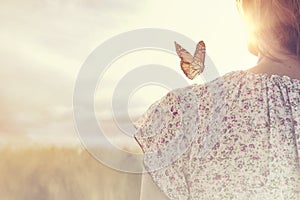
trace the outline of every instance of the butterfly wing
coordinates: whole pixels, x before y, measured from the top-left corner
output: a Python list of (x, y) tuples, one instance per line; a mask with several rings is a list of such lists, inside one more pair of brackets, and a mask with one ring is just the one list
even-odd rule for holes
[(203, 41), (199, 41), (196, 47), (196, 49), (194, 55), (193, 60), (191, 64), (191, 67), (195, 69), (195, 70), (199, 70), (199, 74), (203, 72), (205, 66), (204, 64), (205, 60), (206, 48), (205, 43)]
[(205, 52), (206, 51), (205, 44), (203, 41), (200, 41), (197, 45), (196, 50), (193, 57), (188, 51), (187, 51), (178, 44), (175, 42), (176, 51), (178, 55), (181, 59), (181, 68), (186, 76), (190, 79), (192, 80), (204, 70)]
[(193, 57), (190, 53), (177, 43), (175, 42), (176, 51), (178, 56), (179, 56), (181, 60), (180, 65), (182, 70), (187, 77), (190, 78), (190, 67), (193, 60)]

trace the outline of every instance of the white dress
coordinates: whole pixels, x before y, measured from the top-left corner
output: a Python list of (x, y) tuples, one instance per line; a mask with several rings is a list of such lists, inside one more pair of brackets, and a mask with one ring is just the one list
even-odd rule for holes
[(295, 199), (300, 199), (300, 84), (300, 80), (278, 75), (256, 74), (241, 70), (228, 73), (206, 84), (194, 85), (184, 88), (177, 89), (170, 92), (160, 100), (154, 103), (136, 123), (137, 131), (134, 136), (145, 154), (144, 164), (154, 182), (169, 199)]

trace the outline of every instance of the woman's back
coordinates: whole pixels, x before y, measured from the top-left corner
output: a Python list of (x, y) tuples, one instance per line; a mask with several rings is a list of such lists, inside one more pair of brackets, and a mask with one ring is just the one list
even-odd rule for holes
[[(145, 152), (145, 165), (150, 170), (160, 166), (166, 166), (150, 173), (154, 181), (170, 199), (300, 199), (300, 163), (299, 159), (300, 143), (300, 80), (278, 75), (256, 74), (245, 71), (233, 71), (204, 85), (197, 85), (173, 91), (156, 103), (140, 121), (140, 127), (135, 137)], [(169, 160), (168, 156), (179, 155), (177, 146), (173, 144), (178, 137), (185, 145), (179, 159)], [(197, 130), (194, 135), (193, 130)]]

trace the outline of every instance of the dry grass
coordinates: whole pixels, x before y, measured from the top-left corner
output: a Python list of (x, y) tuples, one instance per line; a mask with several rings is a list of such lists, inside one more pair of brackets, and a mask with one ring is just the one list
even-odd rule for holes
[(132, 200), (139, 199), (140, 185), (140, 175), (119, 172), (103, 165), (95, 159), (86, 151), (78, 151), (78, 149), (73, 147), (46, 147), (14, 148), (5, 147), (0, 150), (1, 159), (0, 160), (0, 195), (1, 199), (10, 200), (66, 200), (123, 200)]

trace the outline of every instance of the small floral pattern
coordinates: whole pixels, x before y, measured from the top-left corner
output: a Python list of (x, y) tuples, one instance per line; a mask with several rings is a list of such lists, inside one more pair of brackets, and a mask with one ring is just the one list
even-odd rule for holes
[(154, 181), (165, 194), (171, 199), (256, 199), (300, 199), (300, 80), (278, 75), (256, 74), (240, 70), (228, 73), (206, 84), (197, 84), (169, 92), (165, 97), (153, 104), (141, 118), (135, 123), (137, 130), (134, 136), (145, 154), (144, 164)]

